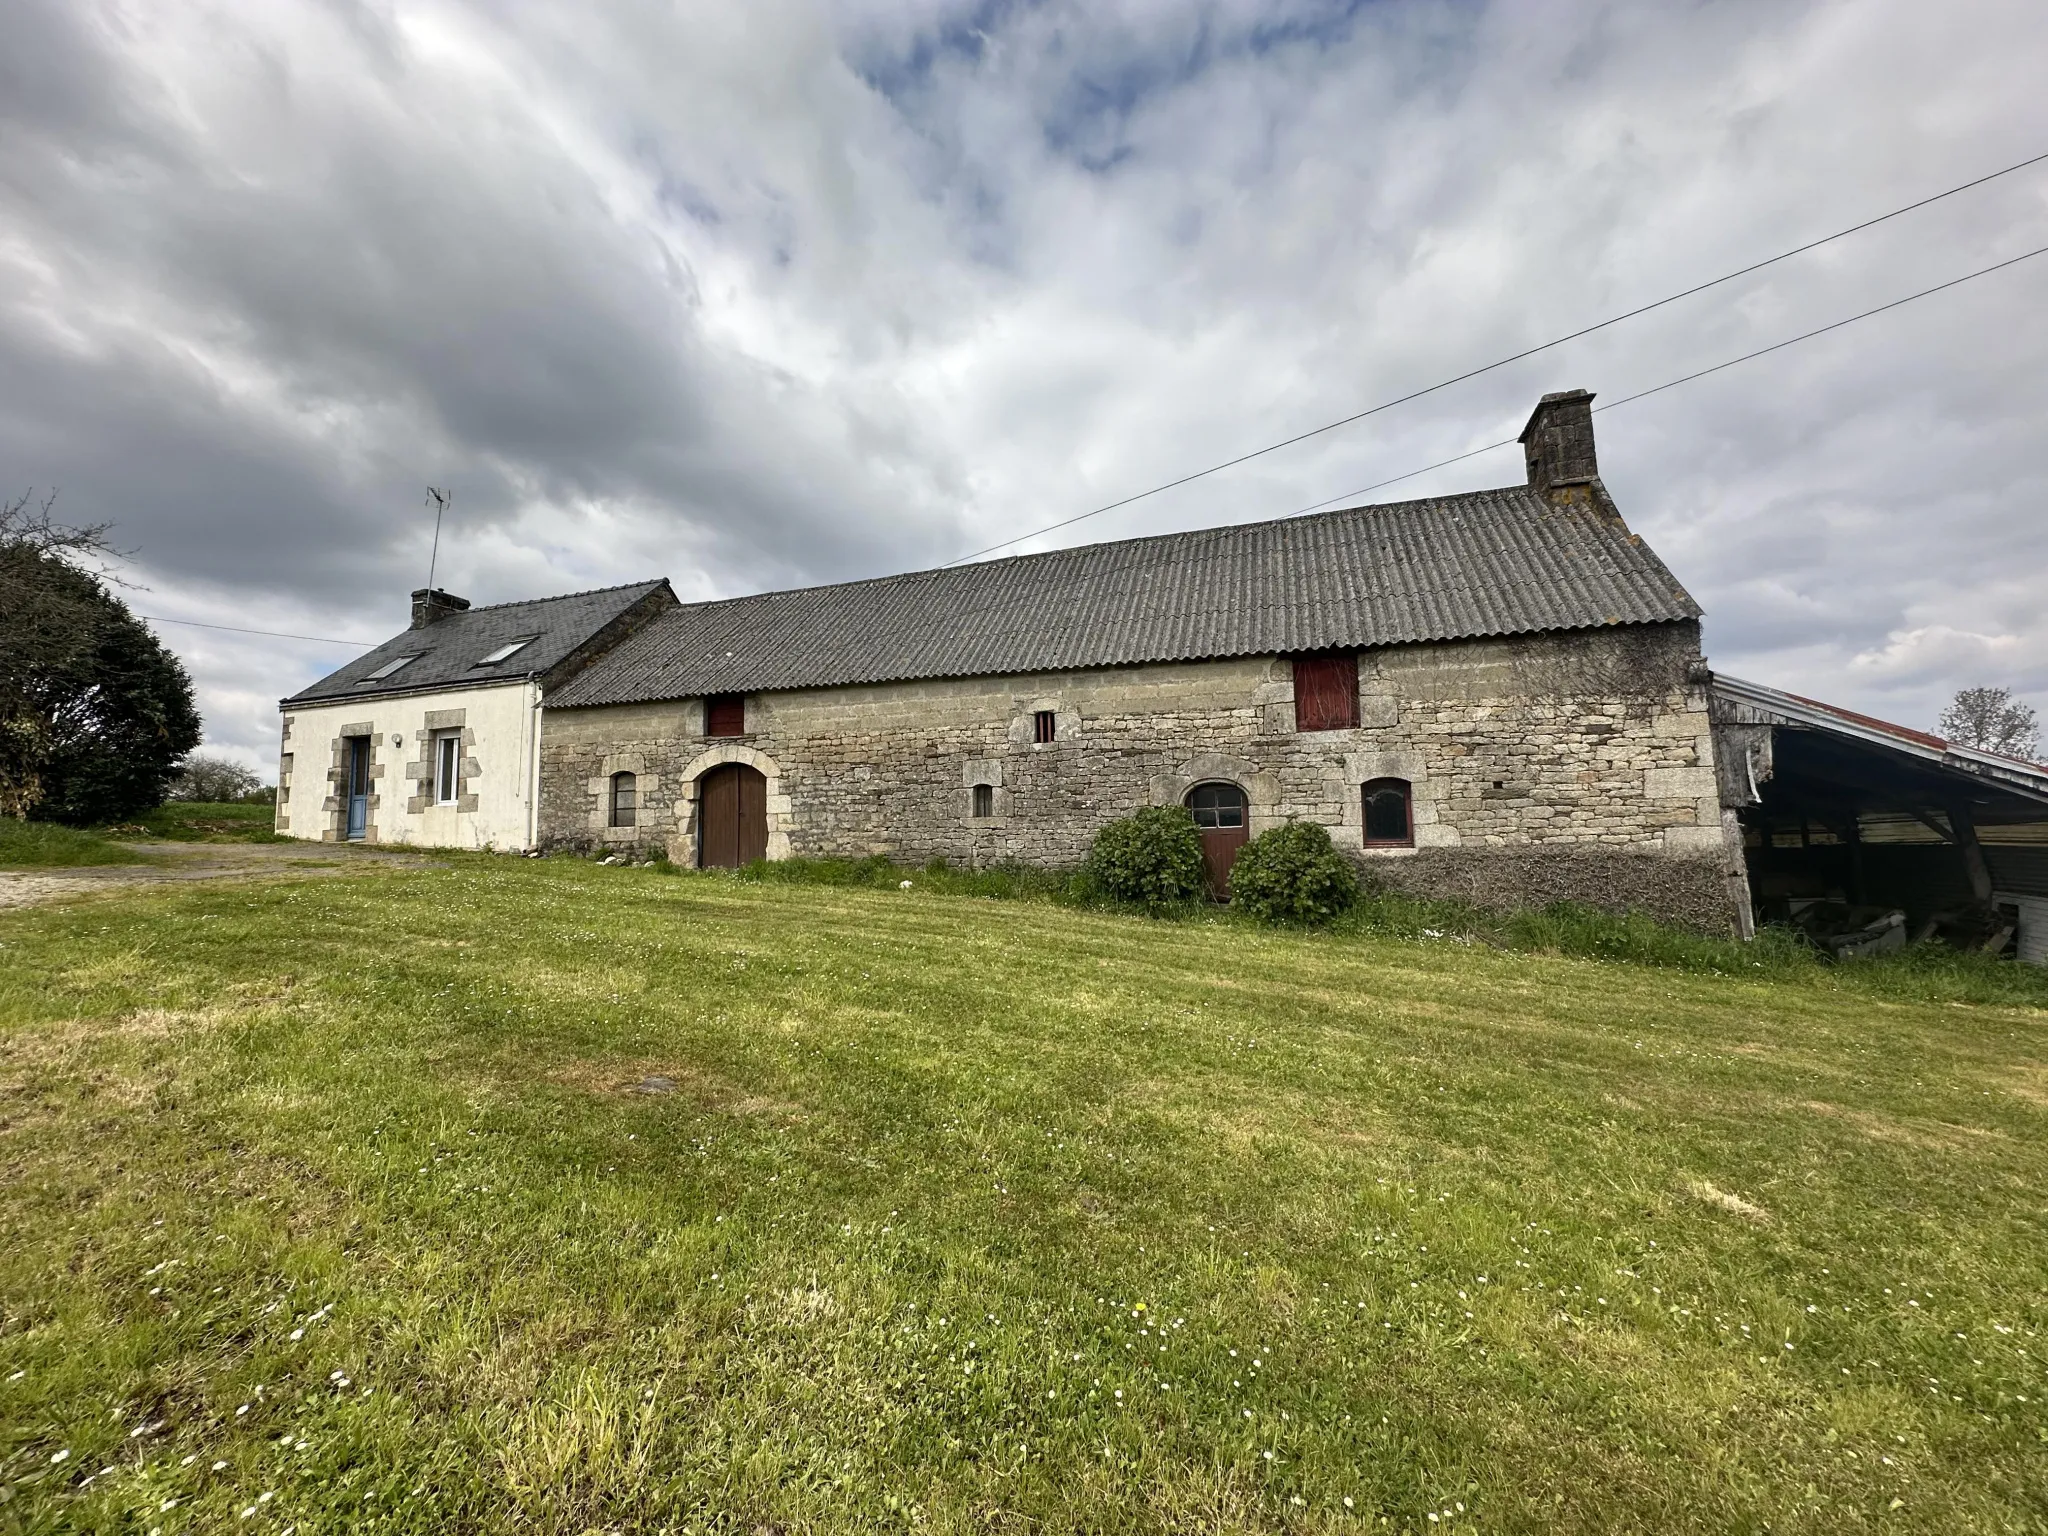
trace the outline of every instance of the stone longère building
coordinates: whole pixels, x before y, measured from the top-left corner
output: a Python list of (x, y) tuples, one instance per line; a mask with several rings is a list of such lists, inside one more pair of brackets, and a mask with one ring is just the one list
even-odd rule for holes
[(663, 850), (680, 863), (714, 865), (800, 854), (1073, 865), (1104, 822), (1145, 804), (1188, 803), (1202, 827), (1219, 885), (1243, 840), (1287, 819), (1312, 820), (1390, 884), (1497, 904), (1575, 898), (1725, 930), (1748, 922), (1739, 830), (1719, 798), (1697, 605), (1622, 518), (1598, 478), (1588, 393), (1545, 396), (1524, 432), (1527, 484), (1463, 495), (1081, 548), (847, 584), (662, 608), (548, 696), (540, 740), (539, 843)]

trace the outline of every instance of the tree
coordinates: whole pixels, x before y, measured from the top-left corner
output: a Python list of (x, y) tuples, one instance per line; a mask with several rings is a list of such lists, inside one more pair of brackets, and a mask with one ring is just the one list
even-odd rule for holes
[(2035, 709), (2014, 699), (2006, 688), (1982, 686), (1961, 689), (1940, 716), (1938, 731), (1955, 744), (2031, 760), (2039, 749), (2039, 724)]
[(109, 589), (106, 580), (86, 563), (114, 557), (105, 525), (69, 526), (53, 518), (54, 496), (35, 506), (27, 495), (0, 505), (0, 813), (83, 823), (124, 819), (160, 803), (179, 760), (197, 744), (200, 732), (190, 681), (182, 666)]
[(172, 799), (220, 804), (240, 801), (256, 792), (262, 786), (258, 773), (231, 759), (215, 755), (196, 754), (185, 759), (169, 791)]

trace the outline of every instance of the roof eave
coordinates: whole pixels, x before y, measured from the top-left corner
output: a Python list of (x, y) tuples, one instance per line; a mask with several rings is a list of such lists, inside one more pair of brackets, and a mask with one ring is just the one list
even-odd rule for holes
[[(686, 689), (589, 700), (570, 699), (553, 703), (553, 708), (602, 708), (678, 702), (716, 692), (783, 693), (833, 688), (874, 687), (902, 684), (1041, 675), (1056, 672), (1094, 672), (1119, 668), (1233, 661), (1262, 656), (1305, 654), (1259, 648), (1158, 655), (1040, 667), (862, 676), (729, 689)], [(1414, 636), (1369, 644), (1337, 645), (1315, 649), (1373, 651), (1417, 645), (1448, 644), (1699, 622), (1699, 611), (1682, 615), (1608, 620), (1599, 623), (1555, 625)], [(563, 689), (573, 693), (573, 682)]]
[(1774, 688), (1715, 672), (1711, 686), (1716, 693), (1760, 713), (1781, 717), (1774, 722), (1822, 731), (1908, 757), (1935, 768), (1976, 779), (2010, 793), (2048, 805), (2048, 769), (1947, 742), (1941, 748), (1849, 719), (1826, 707)]
[(501, 674), (485, 679), (449, 681), (398, 688), (353, 688), (325, 694), (288, 696), (279, 701), (280, 710), (328, 705), (353, 700), (372, 700), (438, 693), (460, 692), (532, 682), (540, 676), (536, 670), (529, 670), (513, 674)]

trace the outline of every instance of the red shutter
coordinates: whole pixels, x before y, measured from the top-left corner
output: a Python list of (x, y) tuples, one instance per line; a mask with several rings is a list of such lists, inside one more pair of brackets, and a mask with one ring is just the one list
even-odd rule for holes
[(1293, 664), (1297, 731), (1348, 729), (1357, 726), (1357, 661), (1355, 653), (1296, 658)]
[(745, 734), (745, 700), (742, 694), (714, 695), (706, 700), (706, 735), (711, 736), (737, 736)]

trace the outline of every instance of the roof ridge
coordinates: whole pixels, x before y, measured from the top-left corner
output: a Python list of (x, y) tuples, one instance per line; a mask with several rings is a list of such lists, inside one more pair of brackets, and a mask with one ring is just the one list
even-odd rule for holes
[(665, 576), (592, 589), (586, 589), (544, 597), (508, 600), (491, 604), (474, 605), (448, 617), (457, 618), (469, 614), (484, 613), (517, 606), (528, 606), (626, 590), (636, 587), (656, 587), (667, 583), (669, 579)]
[(1591, 504), (1555, 505), (1523, 484), (1098, 543), (844, 582), (677, 604), (556, 693), (552, 703), (567, 706), (946, 677), (969, 677), (1393, 644), (1697, 619), (1701, 610), (1645, 541)]
[(1236, 523), (1228, 523), (1031, 552), (984, 561), (964, 561), (841, 581), (770, 589), (728, 597), (679, 602), (679, 608), (701, 610), (770, 598), (846, 589), (980, 568), (1015, 567), (1031, 562), (1079, 555), (1087, 552), (1130, 547), (1329, 520), (1358, 513), (1385, 512), (1470, 501), (1530, 490), (1526, 484), (1509, 485), (1390, 503), (1378, 503)]

